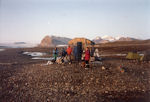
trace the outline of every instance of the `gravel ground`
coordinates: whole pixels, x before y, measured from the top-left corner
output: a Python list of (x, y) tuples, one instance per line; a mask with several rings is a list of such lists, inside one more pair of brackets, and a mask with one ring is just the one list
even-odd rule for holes
[[(16, 49), (15, 51), (5, 52), (7, 54), (0, 54), (0, 61), (5, 56), (4, 60), (0, 63), (0, 81), (1, 79), (0, 88), (0, 101), (3, 102), (149, 102), (150, 100), (149, 95), (150, 97), (150, 64), (146, 62), (139, 63), (135, 61), (123, 60), (119, 58), (108, 59), (106, 58), (101, 64), (86, 70), (86, 69), (82, 68), (79, 63), (75, 62), (69, 66), (69, 64), (61, 65), (56, 64), (50, 65), (43, 65), (47, 62), (39, 60), (37, 61), (29, 60), (28, 56), (21, 55), (18, 51), (14, 60), (10, 59), (9, 56), (14, 54), (18, 50)], [(123, 73), (119, 68), (120, 64), (124, 71)], [(9, 64), (7, 63), (5, 62), (9, 62)], [(13, 60), (9, 61), (8, 60)]]

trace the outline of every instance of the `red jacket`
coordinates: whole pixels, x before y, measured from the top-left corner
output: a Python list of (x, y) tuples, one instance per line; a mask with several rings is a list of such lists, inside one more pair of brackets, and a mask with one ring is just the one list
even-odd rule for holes
[(90, 60), (90, 52), (91, 51), (87, 50), (85, 52), (85, 59), (86, 61)]
[(72, 51), (71, 47), (68, 47), (66, 51), (68, 55), (71, 55)]

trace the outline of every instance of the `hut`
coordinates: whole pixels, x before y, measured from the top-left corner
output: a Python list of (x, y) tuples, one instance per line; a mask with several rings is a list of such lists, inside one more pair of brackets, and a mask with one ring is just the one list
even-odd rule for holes
[[(68, 46), (69, 45), (75, 48), (76, 45), (76, 52), (75, 50), (76, 54), (76, 58), (79, 62), (81, 60), (83, 49), (84, 51), (86, 47), (91, 47), (91, 45), (94, 45), (94, 42), (85, 38), (75, 38), (71, 40), (68, 42)], [(91, 49), (90, 48), (90, 50), (91, 50)]]
[(78, 42), (81, 42), (84, 49), (86, 47), (91, 47), (89, 46), (96, 44), (94, 42), (88, 39), (84, 38), (75, 38), (71, 40), (67, 43), (72, 46), (76, 46)]

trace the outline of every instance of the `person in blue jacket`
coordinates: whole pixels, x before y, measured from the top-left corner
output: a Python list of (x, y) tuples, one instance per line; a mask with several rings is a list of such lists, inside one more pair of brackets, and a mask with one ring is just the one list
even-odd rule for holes
[(55, 62), (58, 56), (58, 50), (55, 46), (55, 49), (53, 51), (54, 62)]

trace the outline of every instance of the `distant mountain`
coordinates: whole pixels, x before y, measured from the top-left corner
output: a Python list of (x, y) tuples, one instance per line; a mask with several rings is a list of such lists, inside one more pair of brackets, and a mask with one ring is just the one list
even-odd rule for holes
[(72, 40), (69, 38), (63, 37), (49, 36), (48, 35), (44, 37), (41, 42), (39, 46), (42, 47), (49, 47), (59, 45), (67, 45), (68, 43), (68, 41)]
[(120, 37), (118, 41), (129, 41), (138, 40), (138, 39), (127, 37), (121, 37), (121, 39)]
[(100, 43), (103, 39), (102, 38), (98, 36), (98, 38), (97, 36), (94, 40), (93, 38), (93, 42), (98, 43)]
[(111, 36), (106, 35), (101, 38), (104, 40), (113, 41), (117, 40), (115, 38)]
[(119, 40), (122, 36), (118, 36), (114, 38), (117, 39), (115, 40)]
[(105, 40), (100, 37), (97, 37), (91, 41), (95, 42), (96, 44), (99, 43), (106, 43), (110, 41), (106, 40)]
[(129, 41), (138, 40), (138, 39), (127, 37), (119, 37), (121, 36), (115, 37), (109, 36), (105, 35), (107, 36), (99, 37), (99, 36), (92, 40), (97, 44), (100, 43), (105, 43), (119, 41)]

